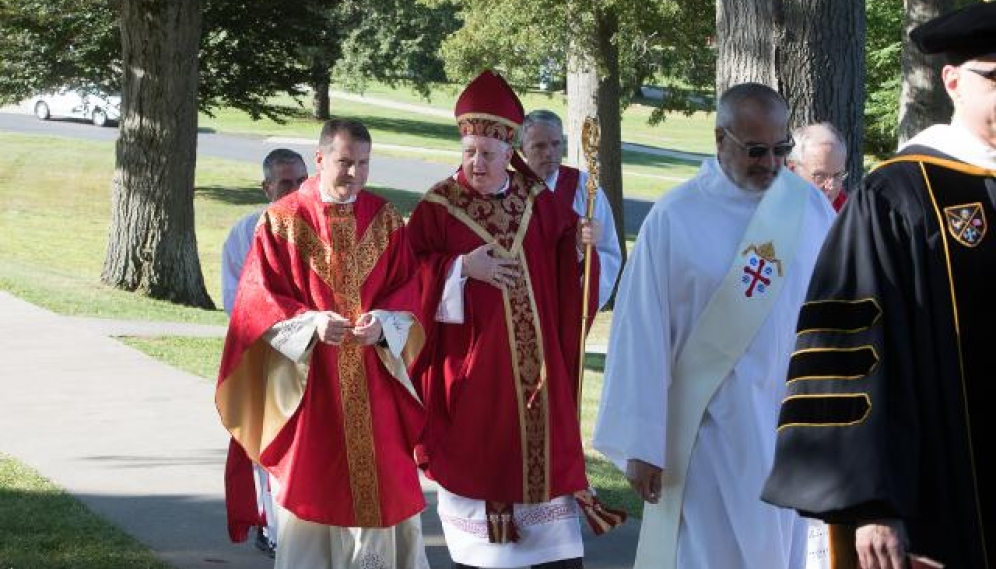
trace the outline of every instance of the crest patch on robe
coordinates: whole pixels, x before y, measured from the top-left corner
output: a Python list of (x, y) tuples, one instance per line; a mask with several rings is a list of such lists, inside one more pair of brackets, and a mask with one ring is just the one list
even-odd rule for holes
[(951, 206), (944, 208), (945, 217), (948, 231), (956, 241), (968, 247), (975, 247), (981, 242), (986, 233), (987, 225), (983, 208), (980, 202)]
[(746, 258), (741, 279), (741, 284), (745, 296), (749, 298), (765, 294), (771, 285), (773, 279), (782, 276), (782, 265), (780, 260), (776, 257), (773, 243), (769, 241), (760, 245), (751, 245), (740, 254)]

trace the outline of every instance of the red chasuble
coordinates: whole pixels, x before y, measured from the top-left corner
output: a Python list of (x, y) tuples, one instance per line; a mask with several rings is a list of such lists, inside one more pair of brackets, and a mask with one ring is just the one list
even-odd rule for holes
[(580, 173), (578, 169), (563, 165), (558, 167), (558, 173), (557, 182), (553, 193), (555, 198), (569, 209), (573, 210), (575, 196), (578, 190), (578, 184), (580, 177)]
[[(347, 527), (391, 527), (425, 508), (412, 451), (424, 423), (424, 411), (403, 371), (395, 378), (381, 360), (383, 348), (353, 344), (334, 346), (316, 342), (305, 366), (296, 365), (275, 350), (261, 336), (275, 324), (311, 310), (334, 311), (351, 320), (372, 309), (415, 313), (418, 299), (415, 263), (402, 218), (391, 204), (362, 190), (353, 204), (322, 203), (316, 178), (311, 178), (298, 191), (273, 204), (262, 216), (242, 275), (223, 354), (215, 398), (223, 423), (250, 458), (259, 462), (281, 482), (277, 501), (300, 518), (317, 523)], [(405, 356), (413, 359), (423, 340), (422, 328), (416, 321), (409, 333)]]
[[(426, 343), (413, 368), (413, 378), (422, 385), (428, 416), (423, 442), (429, 472), (445, 489), (466, 498), (517, 503), (537, 503), (587, 488), (577, 414), (576, 389), (581, 313), (580, 269), (575, 244), (577, 215), (560, 205), (541, 182), (510, 172), (510, 189), (501, 197), (485, 196), (450, 178), (431, 188), (414, 212), (408, 226), (411, 243), (420, 264)], [(517, 259), (522, 273), (516, 283), (506, 289), (468, 278), (464, 287), (464, 323), (436, 323), (435, 316), (449, 268), (456, 258), (486, 243), (494, 243), (496, 255)]]

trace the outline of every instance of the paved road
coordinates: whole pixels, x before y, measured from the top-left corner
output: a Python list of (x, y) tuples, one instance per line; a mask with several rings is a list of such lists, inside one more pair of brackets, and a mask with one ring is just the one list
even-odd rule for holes
[[(441, 164), (415, 158), (404, 158), (379, 154), (375, 151), (372, 157), (370, 180), (371, 184), (422, 193), (437, 181), (453, 173), (458, 158), (455, 154), (452, 159), (453, 165)], [(316, 145), (299, 139), (280, 138), (201, 132), (198, 136), (198, 155), (222, 158), (260, 164), (267, 153), (276, 146), (285, 146), (299, 152), (307, 158), (313, 155)], [(85, 121), (61, 120), (41, 121), (13, 106), (0, 110), (0, 134), (4, 131), (114, 142), (118, 136), (117, 128), (98, 128)], [(637, 199), (624, 199), (624, 208), (627, 233), (635, 235), (653, 202)]]
[[(86, 506), (150, 547), (158, 556), (179, 569), (213, 569), (224, 566), (246, 569), (269, 569), (273, 563), (248, 544), (232, 545), (227, 537), (223, 499), (223, 472), (228, 436), (220, 424), (213, 402), (214, 383), (171, 367), (117, 341), (107, 334), (169, 333), (215, 333), (215, 327), (194, 326), (180, 331), (154, 323), (132, 323), (124, 330), (116, 323), (59, 316), (0, 290), (0, 360), (5, 363), (0, 379), (0, 452), (16, 457), (82, 501)], [(598, 539), (585, 532), (587, 569), (624, 569), (632, 566), (639, 524), (633, 521)], [(435, 511), (435, 490), (431, 482), (423, 485), (429, 507), (423, 517), (427, 551), (433, 569), (449, 569), (449, 560)]]

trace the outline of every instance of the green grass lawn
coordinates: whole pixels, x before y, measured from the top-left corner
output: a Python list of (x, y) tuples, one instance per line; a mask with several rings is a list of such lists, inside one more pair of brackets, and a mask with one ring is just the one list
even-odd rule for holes
[(84, 505), (31, 470), (6, 455), (0, 454), (0, 568), (7, 569), (169, 569), (170, 566), (158, 560), (149, 549), (87, 509)]
[[(363, 121), (368, 127), (375, 143), (459, 152), (459, 137), (452, 118), (387, 108), (383, 106), (352, 101), (332, 96), (332, 113), (337, 116), (346, 116)], [(635, 104), (627, 108), (623, 115), (622, 129), (624, 141), (647, 146), (696, 153), (712, 153), (714, 149), (712, 130), (714, 116), (699, 112), (691, 116), (670, 113), (662, 124), (654, 125), (647, 124), (653, 107)], [(274, 102), (291, 110), (291, 116), (283, 124), (267, 119), (253, 121), (247, 113), (230, 109), (217, 110), (214, 117), (201, 114), (199, 125), (202, 130), (268, 136), (292, 137), (317, 140), (320, 123), (311, 118), (308, 110), (289, 97), (277, 97)], [(653, 200), (694, 174), (698, 163), (624, 150), (623, 157), (624, 196)], [(418, 105), (447, 112), (451, 112), (457, 94), (454, 85), (444, 85), (434, 92), (429, 103), (406, 89), (392, 90), (374, 83), (363, 93), (369, 97)], [(547, 108), (566, 117), (566, 96), (561, 93), (528, 92), (521, 95), (526, 109)], [(456, 155), (424, 153), (417, 156), (422, 160), (455, 165), (458, 159)], [(378, 148), (377, 153), (410, 157), (410, 152)]]

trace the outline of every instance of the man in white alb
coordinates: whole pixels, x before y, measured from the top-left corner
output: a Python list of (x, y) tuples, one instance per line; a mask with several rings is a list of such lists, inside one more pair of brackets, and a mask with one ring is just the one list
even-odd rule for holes
[(803, 566), (806, 543), (806, 523), (793, 512), (764, 504), (759, 497), (773, 455), (779, 406), (785, 391), (784, 375), (794, 345), (796, 320), (820, 246), (835, 216), (830, 204), (818, 190), (781, 166), (793, 145), (788, 129), (788, 109), (783, 97), (765, 85), (746, 83), (729, 88), (719, 100), (715, 132), (718, 157), (705, 161), (697, 175), (658, 200), (642, 226), (631, 260), (624, 270), (617, 295), (594, 445), (624, 471), (634, 488), (646, 502), (636, 563), (638, 569), (702, 568), (785, 569)]

